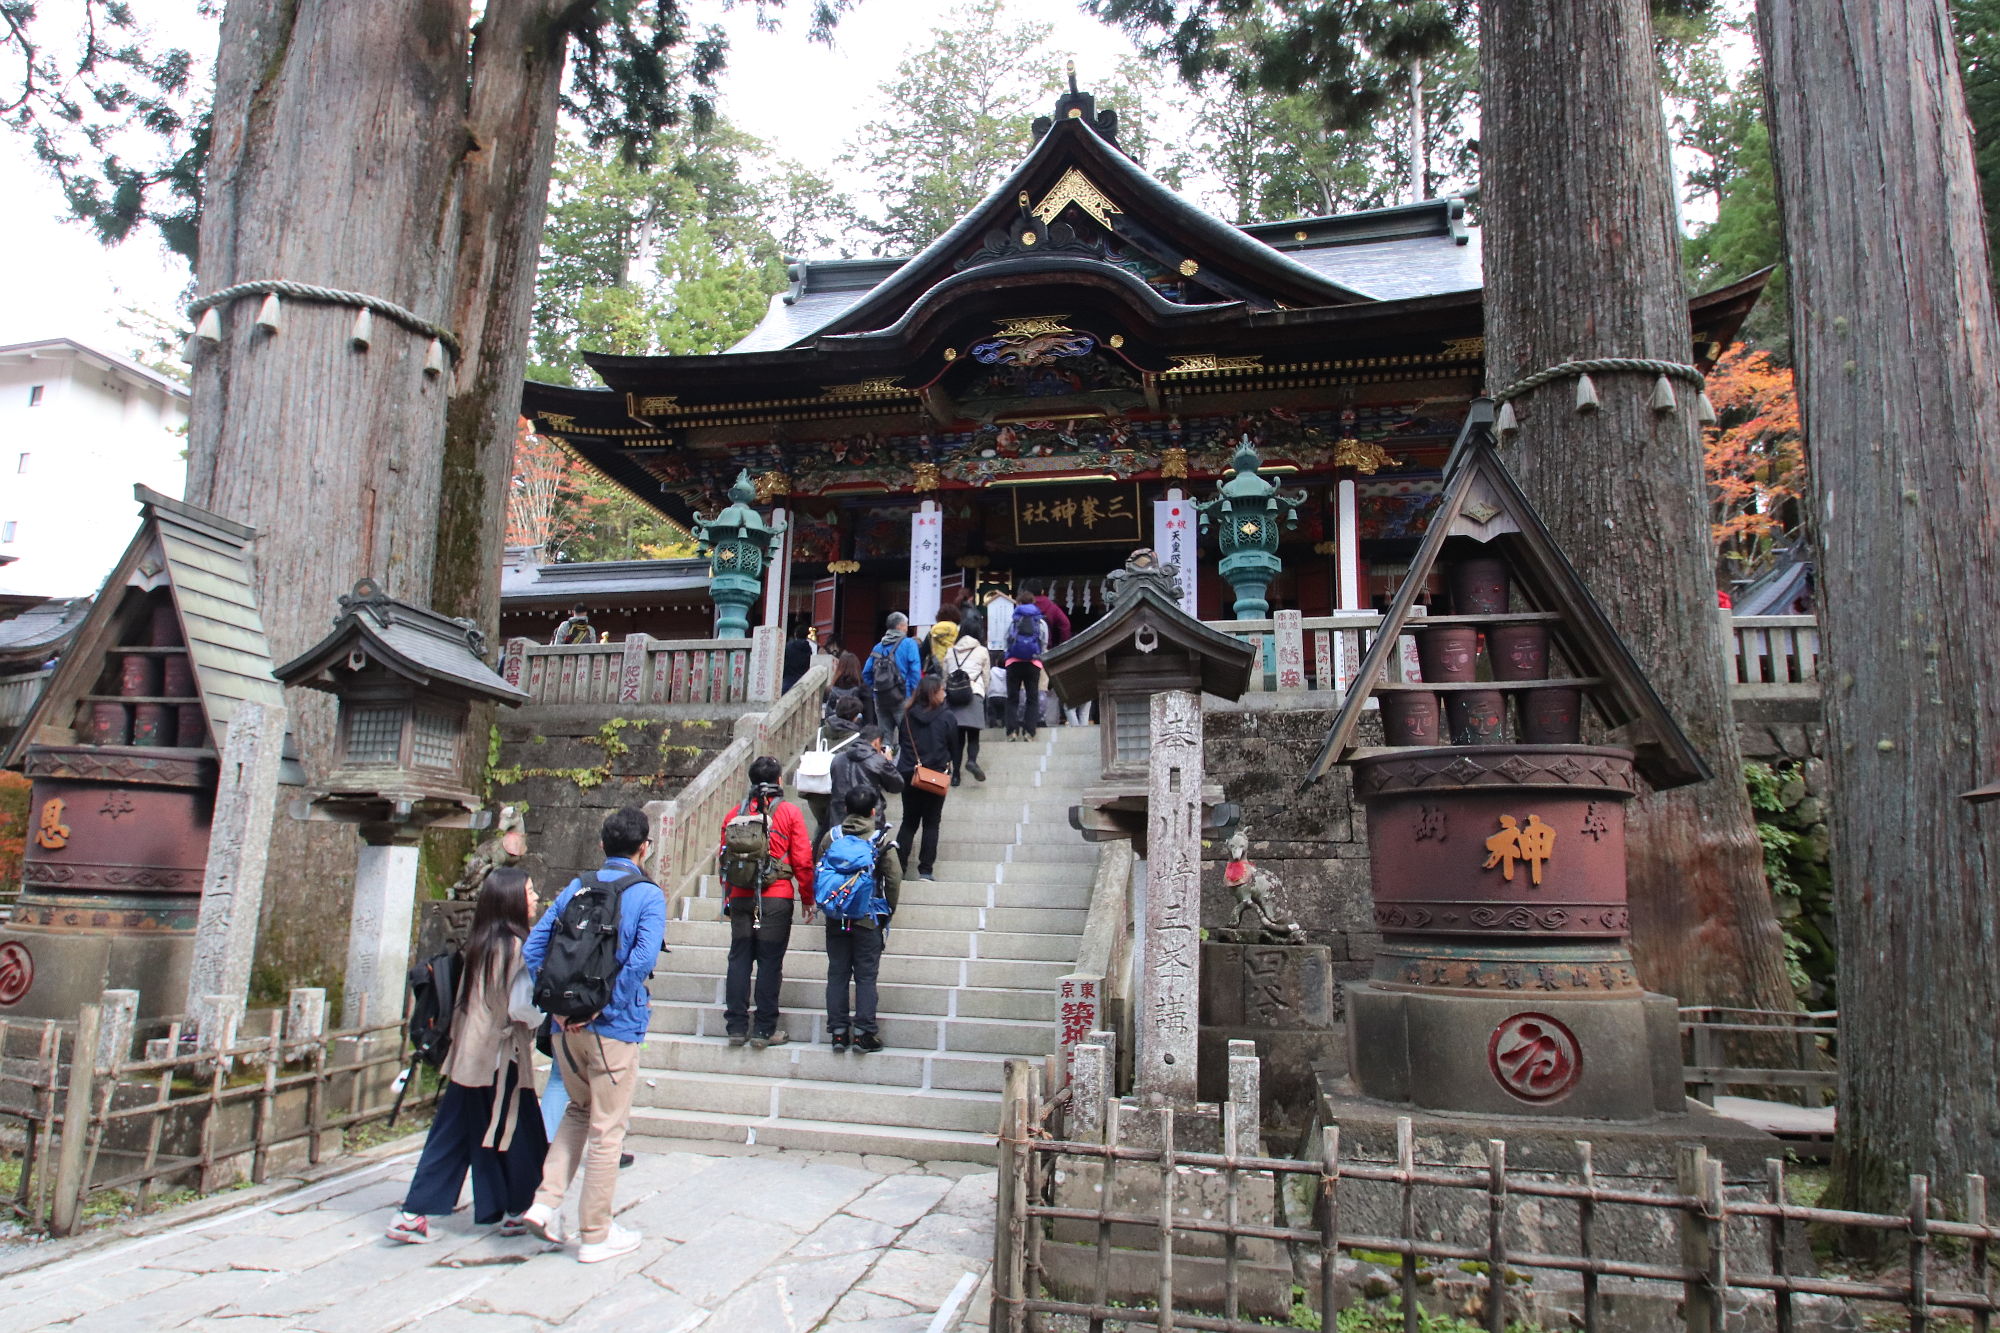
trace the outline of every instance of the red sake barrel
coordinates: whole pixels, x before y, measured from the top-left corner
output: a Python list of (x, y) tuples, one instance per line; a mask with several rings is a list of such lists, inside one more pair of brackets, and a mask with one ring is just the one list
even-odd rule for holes
[(170, 745), (174, 742), (177, 723), (173, 710), (168, 705), (157, 703), (144, 703), (133, 706), (132, 744), (141, 747), (157, 747)]
[(160, 695), (160, 664), (156, 657), (145, 654), (127, 654), (120, 658), (120, 694), (128, 698)]

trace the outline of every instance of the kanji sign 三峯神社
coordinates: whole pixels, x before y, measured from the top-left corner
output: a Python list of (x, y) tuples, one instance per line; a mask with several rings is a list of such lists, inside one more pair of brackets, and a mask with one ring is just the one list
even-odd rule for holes
[(1037, 487), (1016, 490), (1013, 496), (1016, 544), (1024, 546), (1142, 543), (1143, 536), (1138, 486), (1048, 489)]

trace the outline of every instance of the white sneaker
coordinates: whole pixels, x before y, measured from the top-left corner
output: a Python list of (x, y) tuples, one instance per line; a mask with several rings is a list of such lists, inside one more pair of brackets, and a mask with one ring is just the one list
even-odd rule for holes
[(522, 1216), (521, 1220), (528, 1230), (550, 1244), (561, 1245), (564, 1241), (562, 1218), (559, 1209), (537, 1203), (531, 1206)]
[(635, 1251), (643, 1241), (641, 1233), (615, 1225), (609, 1227), (605, 1240), (594, 1243), (584, 1242), (579, 1249), (579, 1261), (583, 1263), (595, 1263), (617, 1258)]

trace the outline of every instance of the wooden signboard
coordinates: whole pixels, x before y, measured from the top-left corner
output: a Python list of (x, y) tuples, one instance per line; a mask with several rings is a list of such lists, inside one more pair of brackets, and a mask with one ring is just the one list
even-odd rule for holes
[(1136, 483), (1120, 485), (1072, 487), (1024, 487), (1013, 490), (1015, 545), (1024, 547), (1109, 544), (1144, 545), (1139, 488)]

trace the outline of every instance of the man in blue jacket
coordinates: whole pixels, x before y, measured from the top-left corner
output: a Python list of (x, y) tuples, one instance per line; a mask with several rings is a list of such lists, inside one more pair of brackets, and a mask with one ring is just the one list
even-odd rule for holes
[(910, 636), (908, 616), (899, 611), (888, 616), (884, 635), (871, 652), (865, 670), (875, 696), (876, 722), (886, 736), (896, 737), (905, 704), (915, 692), (922, 670), (922, 656), (917, 640)]
[[(632, 1252), (641, 1242), (639, 1233), (610, 1223), (617, 1173), (638, 1076), (638, 1053), (649, 1025), (650, 1001), (647, 983), (659, 955), (666, 918), (665, 898), (659, 887), (642, 879), (625, 887), (619, 905), (618, 972), (610, 1000), (596, 1017), (584, 1024), (554, 1025), (554, 1065), (570, 1094), (570, 1103), (549, 1146), (540, 1189), (523, 1220), (550, 1242), (561, 1243), (560, 1209), (569, 1186), (581, 1165), (584, 1178), (578, 1212), (579, 1260), (591, 1264)], [(612, 883), (638, 876), (651, 839), (644, 811), (628, 806), (607, 816), (600, 835), (606, 861), (595, 874), (599, 882)], [(582, 882), (573, 881), (534, 926), (522, 952), (529, 975), (538, 976), (548, 955), (551, 933)]]

